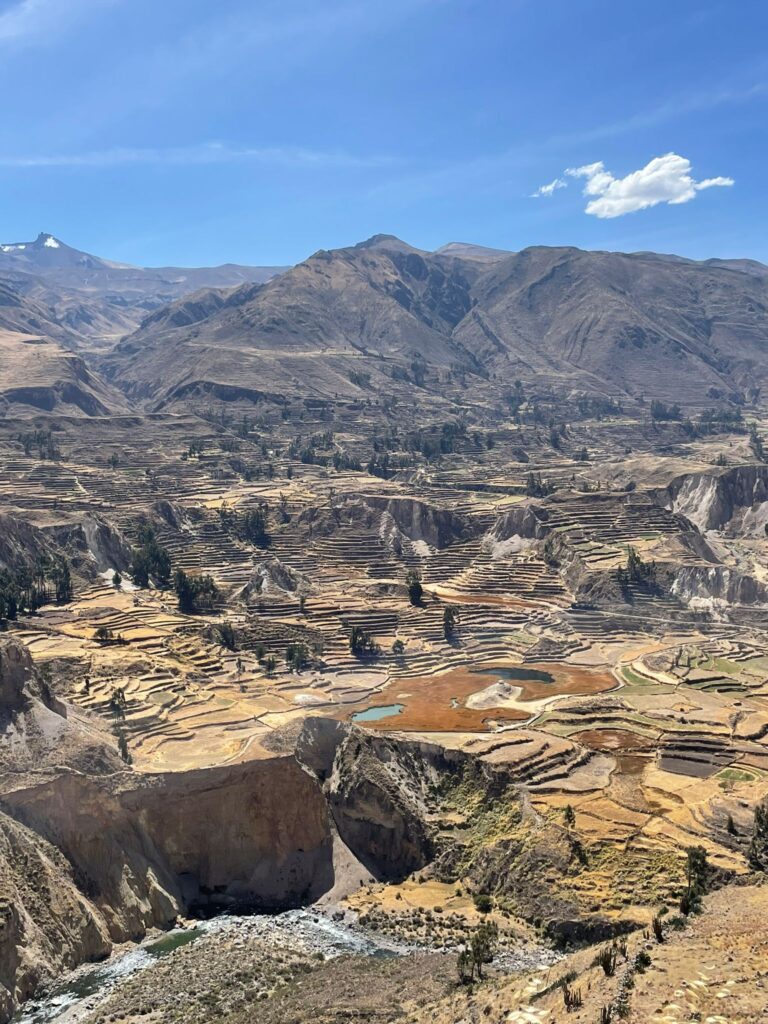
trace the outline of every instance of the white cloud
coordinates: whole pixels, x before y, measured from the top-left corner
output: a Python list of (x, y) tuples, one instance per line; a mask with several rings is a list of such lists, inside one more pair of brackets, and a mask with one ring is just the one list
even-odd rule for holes
[(107, 6), (117, 0), (18, 0), (0, 13), (0, 43), (22, 42), (45, 37), (53, 37), (72, 22), (74, 18), (88, 14), (91, 9)]
[(99, 168), (135, 164), (176, 166), (244, 162), (295, 168), (337, 168), (364, 169), (390, 165), (396, 162), (393, 158), (383, 155), (359, 156), (342, 151), (321, 151), (295, 147), (259, 147), (237, 146), (219, 142), (205, 142), (188, 146), (157, 148), (142, 148), (120, 147), (76, 153), (68, 153), (12, 156), (0, 154), (0, 168)]
[(691, 201), (699, 191), (713, 187), (727, 187), (735, 184), (731, 177), (715, 177), (696, 182), (691, 173), (691, 162), (687, 159), (672, 152), (653, 159), (644, 167), (621, 178), (615, 178), (605, 167), (603, 161), (565, 170), (567, 175), (585, 179), (584, 195), (594, 197), (587, 204), (585, 212), (603, 219), (613, 218), (661, 204), (678, 205)]
[(537, 188), (535, 192), (531, 194), (531, 198), (550, 197), (556, 190), (567, 187), (567, 182), (561, 178), (556, 178), (552, 181)]

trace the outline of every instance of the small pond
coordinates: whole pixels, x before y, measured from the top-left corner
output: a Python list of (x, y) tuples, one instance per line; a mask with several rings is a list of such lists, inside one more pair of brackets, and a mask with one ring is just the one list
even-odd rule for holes
[(487, 676), (492, 675), (507, 681), (550, 683), (555, 682), (555, 678), (550, 672), (512, 666), (508, 667), (481, 668), (469, 670), (474, 674)]
[(378, 721), (382, 719), (394, 716), (402, 713), (405, 706), (404, 704), (389, 704), (391, 705), (374, 706), (362, 711), (356, 713), (352, 715), (352, 721), (357, 722), (365, 722)]

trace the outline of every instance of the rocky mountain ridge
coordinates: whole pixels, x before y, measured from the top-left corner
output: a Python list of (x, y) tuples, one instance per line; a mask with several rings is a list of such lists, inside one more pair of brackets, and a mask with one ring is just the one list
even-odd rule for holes
[(439, 394), (447, 376), (468, 373), (480, 388), (488, 379), (527, 380), (639, 402), (657, 399), (695, 408), (730, 399), (760, 384), (765, 374), (768, 331), (768, 278), (735, 261), (698, 262), (646, 254), (625, 254), (538, 247), (487, 257), (459, 244), (428, 254), (390, 236), (376, 236), (348, 249), (321, 251), (262, 287), (244, 286), (224, 296), (180, 301), (164, 315), (147, 318), (136, 333), (123, 340), (104, 362), (108, 375), (128, 393), (161, 408), (205, 392), (213, 396), (236, 383), (242, 394), (304, 394), (320, 399), (357, 399), (371, 391), (391, 394), (402, 380)]

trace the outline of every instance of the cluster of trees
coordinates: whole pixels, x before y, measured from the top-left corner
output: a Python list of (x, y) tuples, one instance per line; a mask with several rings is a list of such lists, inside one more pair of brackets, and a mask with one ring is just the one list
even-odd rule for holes
[(365, 658), (376, 657), (380, 652), (380, 648), (371, 635), (363, 627), (356, 625), (351, 630), (349, 645), (352, 654), (361, 659)]
[(390, 372), (392, 380), (410, 383), (411, 381), (419, 387), (423, 387), (425, 382), (428, 369), (428, 365), (422, 356), (418, 355), (411, 361), (409, 369), (398, 365), (393, 366)]
[(125, 720), (126, 714), (127, 701), (124, 689), (121, 687), (116, 687), (112, 692), (109, 703), (110, 713), (115, 720)]
[(517, 417), (522, 406), (525, 400), (525, 396), (523, 386), (520, 380), (516, 380), (512, 388), (507, 390), (503, 393), (502, 398), (508, 410), (511, 415)]
[(135, 585), (143, 589), (150, 585), (150, 580), (154, 580), (161, 589), (170, 585), (172, 567), (169, 552), (158, 543), (154, 529), (147, 519), (142, 519), (139, 524), (137, 532), (138, 546), (132, 551), (131, 570), (131, 576)]
[(343, 470), (362, 471), (362, 465), (358, 458), (343, 451), (335, 451), (332, 457), (332, 462), (333, 468), (337, 471)]
[(754, 456), (759, 461), (766, 462), (766, 452), (762, 440), (758, 434), (756, 425), (752, 423), (749, 429), (749, 446)]
[(525, 494), (530, 497), (543, 497), (553, 492), (556, 488), (548, 481), (543, 479), (540, 473), (529, 472), (526, 481)]
[(308, 645), (303, 642), (292, 642), (286, 647), (285, 661), (290, 670), (300, 672), (310, 667), (314, 662), (313, 654)]
[(51, 429), (45, 430), (37, 429), (33, 431), (18, 435), (18, 440), (22, 445), (25, 455), (30, 456), (34, 448), (37, 448), (38, 456), (41, 460), (57, 460), (61, 458), (61, 454), (55, 443)]
[(700, 911), (702, 898), (708, 890), (710, 870), (705, 848), (700, 846), (693, 846), (686, 849), (686, 885), (680, 900), (680, 910), (685, 916)]
[(125, 641), (121, 634), (116, 634), (111, 628), (101, 624), (94, 632), (94, 639), (101, 644), (125, 644)]
[(692, 440), (703, 437), (724, 433), (744, 433), (745, 428), (742, 414), (740, 409), (732, 409), (723, 408), (704, 410), (695, 421), (688, 418), (681, 422), (681, 428), (687, 439)]
[[(754, 827), (748, 856), (751, 866), (756, 870), (768, 873), (768, 801), (765, 801), (756, 807), (754, 814)], [(731, 819), (730, 824), (733, 831), (733, 824)]]
[(563, 442), (567, 437), (567, 426), (563, 423), (558, 425), (553, 422), (550, 422), (549, 431), (549, 442), (552, 448), (556, 450), (560, 450)]
[(390, 458), (388, 452), (381, 454), (373, 454), (370, 459), (366, 467), (367, 474), (383, 479), (387, 479), (392, 476), (395, 470), (390, 464)]
[(580, 415), (584, 418), (594, 418), (600, 421), (603, 417), (608, 416), (618, 415), (623, 412), (623, 408), (620, 403), (608, 398), (592, 396), (580, 396), (576, 402), (576, 407)]
[(423, 387), (425, 383), (428, 367), (425, 360), (422, 356), (418, 355), (411, 362), (410, 367), (412, 378), (415, 385), (419, 387)]
[(449, 605), (444, 609), (443, 618), (443, 631), (446, 640), (450, 641), (455, 638), (457, 628), (459, 619), (457, 613), (453, 607)]
[(680, 406), (676, 403), (668, 406), (664, 402), (655, 399), (651, 401), (650, 409), (650, 413), (652, 421), (678, 421), (682, 419), (682, 411)]
[(445, 454), (449, 454), (455, 451), (458, 439), (464, 437), (467, 432), (466, 424), (460, 420), (458, 421), (450, 421), (430, 430), (421, 430), (409, 434), (406, 439), (406, 447), (412, 452), (419, 452), (428, 462)]
[(617, 572), (618, 582), (625, 599), (629, 599), (630, 594), (629, 587), (631, 583), (642, 586), (656, 588), (657, 566), (655, 561), (645, 562), (631, 544), (627, 549), (627, 558), (626, 567), (618, 567)]
[(198, 438), (190, 442), (186, 454), (186, 458), (199, 458), (202, 456), (204, 449), (204, 442)]
[(178, 607), (181, 612), (187, 614), (192, 614), (200, 610), (213, 607), (219, 595), (219, 591), (211, 575), (189, 576), (182, 570), (177, 568), (173, 578), (174, 589), (178, 599)]
[(420, 576), (415, 570), (410, 570), (406, 576), (406, 582), (410, 603), (414, 606), (421, 606), (423, 598), (423, 587)]
[(366, 388), (370, 387), (371, 381), (371, 374), (363, 371), (351, 371), (349, 374), (349, 380), (354, 385), (361, 388)]
[(33, 568), (24, 567), (14, 570), (0, 569), (0, 618), (14, 621), (19, 613), (32, 612), (54, 599), (57, 603), (65, 603), (72, 600), (74, 590), (69, 563), (63, 556), (51, 557), (41, 555), (36, 560)]
[(216, 633), (219, 643), (224, 647), (233, 652), (238, 649), (238, 639), (236, 631), (230, 621), (225, 621), (216, 627)]
[[(257, 506), (240, 513), (232, 509), (220, 508), (219, 515), (223, 526), (232, 535), (257, 547), (264, 548), (268, 547), (271, 542), (269, 530), (268, 507), (265, 502), (260, 502)], [(287, 499), (281, 495), (280, 514), (287, 518)]]

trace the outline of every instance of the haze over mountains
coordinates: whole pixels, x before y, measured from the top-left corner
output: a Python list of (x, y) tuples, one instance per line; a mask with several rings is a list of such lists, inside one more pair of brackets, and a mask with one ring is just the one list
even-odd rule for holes
[(180, 408), (189, 402), (290, 397), (349, 401), (416, 388), (416, 394), (441, 400), (447, 385), (458, 380), (510, 385), (517, 379), (630, 402), (657, 399), (697, 409), (730, 400), (761, 383), (768, 372), (768, 268), (749, 260), (694, 261), (669, 255), (588, 252), (572, 248), (533, 247), (514, 253), (454, 242), (432, 252), (421, 251), (390, 235), (378, 235), (353, 247), (318, 252), (293, 268), (226, 266), (200, 269), (129, 267), (83, 253), (44, 233), (33, 242), (0, 245), (0, 326), (7, 331), (43, 336), (86, 355), (90, 372), (98, 371), (126, 396), (131, 405), (156, 411)]
[(60, 340), (73, 345), (93, 347), (108, 345), (137, 327), (142, 318), (153, 309), (202, 287), (230, 288), (244, 283), (265, 281), (285, 268), (275, 267), (248, 267), (231, 264), (211, 268), (137, 267), (100, 258), (71, 247), (50, 234), (40, 233), (34, 241), (0, 244), (0, 280), (29, 301), (45, 308), (60, 327)]

